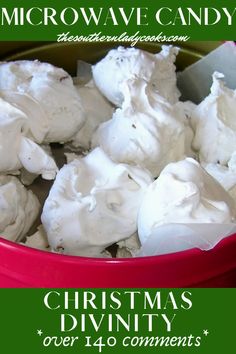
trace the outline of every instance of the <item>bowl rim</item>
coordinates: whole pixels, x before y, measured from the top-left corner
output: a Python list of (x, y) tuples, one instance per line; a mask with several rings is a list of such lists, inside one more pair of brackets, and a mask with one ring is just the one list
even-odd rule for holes
[[(188, 259), (193, 260), (194, 258), (198, 258), (202, 256), (207, 256), (207, 254), (213, 254), (218, 252), (225, 248), (229, 248), (236, 243), (236, 233), (226, 237), (223, 239), (211, 249), (206, 251), (197, 248), (193, 248), (186, 250), (165, 254), (149, 256), (140, 257), (118, 258), (100, 258), (90, 257), (71, 255), (60, 254), (42, 250), (31, 247), (8, 240), (0, 236), (0, 248), (2, 247), (13, 253), (16, 253), (26, 257), (30, 255), (48, 260), (58, 261), (64, 263), (89, 263), (90, 265), (109, 264), (123, 264), (142, 265), (145, 263), (150, 263), (155, 264), (159, 261), (160, 262), (164, 262), (170, 260), (179, 260), (183, 261)], [(236, 256), (235, 258), (235, 267), (236, 265)]]
[[(9, 61), (12, 60), (19, 60), (18, 58), (24, 56), (32, 55), (36, 52), (41, 51), (45, 51), (51, 49), (58, 48), (59, 46), (64, 47), (68, 47), (72, 46), (81, 45), (90, 47), (92, 45), (99, 46), (100, 43), (92, 42), (55, 42), (51, 43), (45, 44), (31, 48), (23, 50), (18, 49), (15, 53), (11, 53), (3, 57), (3, 60)], [(181, 43), (168, 43), (162, 42), (164, 43), (156, 42), (137, 42), (136, 48), (142, 47), (144, 51), (146, 47), (159, 48), (163, 45), (173, 45), (179, 48), (181, 52), (186, 54), (190, 54), (199, 59), (203, 58), (207, 53), (203, 50), (199, 49), (195, 49), (192, 47), (183, 47)], [(124, 42), (108, 42), (104, 43), (104, 48), (110, 49), (119, 46), (128, 46), (131, 44), (128, 42)], [(21, 61), (25, 59), (20, 59)]]
[[(50, 260), (73, 263), (87, 263), (96, 265), (101, 264), (123, 264), (142, 265), (143, 262), (154, 263), (158, 260), (163, 261), (171, 259), (193, 259), (193, 257), (198, 257), (203, 254), (210, 253), (214, 253), (217, 248), (217, 250), (229, 246), (236, 241), (236, 233), (223, 239), (212, 249), (207, 251), (203, 251), (197, 248), (192, 248), (187, 250), (165, 254), (140, 257), (118, 258), (100, 258), (71, 255), (59, 254), (38, 249), (6, 239), (0, 236), (0, 247), (3, 247), (14, 253), (19, 253), (24, 256), (26, 256), (30, 254), (36, 257), (42, 257), (46, 260), (50, 261)], [(41, 45), (33, 48), (18, 51), (3, 58), (5, 61), (14, 60), (18, 60), (19, 57), (30, 55), (40, 51), (45, 51), (49, 49), (58, 48), (58, 46), (62, 46), (66, 47), (73, 46), (80, 44), (91, 46), (91, 43), (72, 43), (65, 42), (61, 43), (56, 42)], [(204, 51), (199, 50), (189, 47), (183, 47), (178, 44), (177, 45), (182, 53), (194, 55), (194, 57), (201, 59), (205, 55)], [(163, 43), (158, 43), (148, 42), (146, 43), (136, 43), (143, 46), (144, 50), (146, 46), (156, 48), (160, 48)], [(120, 45), (129, 45), (129, 43), (117, 42), (108, 42), (106, 46), (108, 48), (114, 47)]]

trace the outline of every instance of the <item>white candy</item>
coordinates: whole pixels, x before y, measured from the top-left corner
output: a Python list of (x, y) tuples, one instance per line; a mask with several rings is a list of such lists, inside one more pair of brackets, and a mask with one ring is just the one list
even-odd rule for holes
[(179, 109), (183, 111), (185, 118), (186, 116), (185, 123), (185, 152), (187, 157), (190, 157), (197, 158), (197, 154), (194, 150), (192, 146), (194, 137), (195, 129), (192, 118), (193, 112), (195, 110), (196, 106), (193, 102), (189, 101), (185, 101), (185, 102), (180, 101), (175, 105), (179, 106)]
[(155, 178), (167, 163), (179, 160), (185, 157), (187, 146), (187, 137), (190, 133), (186, 128), (187, 121), (183, 106), (179, 104), (171, 105), (150, 88), (144, 80), (132, 80), (124, 84), (123, 91), (125, 98), (121, 109), (117, 109), (112, 119), (100, 125), (93, 137), (92, 146), (99, 146), (115, 161), (125, 163), (134, 164), (149, 169)]
[(29, 236), (27, 236), (24, 245), (41, 250), (47, 251), (51, 251), (50, 250), (48, 243), (47, 236), (44, 229), (42, 225), (41, 224), (38, 228), (38, 229), (33, 235)]
[(47, 152), (41, 147), (29, 139), (27, 138), (22, 138), (20, 143), (18, 156), (21, 163), (24, 168), (29, 172), (35, 175), (42, 175), (42, 178), (49, 180), (53, 180), (55, 177), (58, 170), (55, 162), (51, 156), (49, 156)]
[(57, 167), (52, 157), (51, 157), (38, 145), (30, 139), (25, 137), (26, 136), (30, 135), (30, 130), (28, 117), (22, 111), (0, 97), (0, 173), (13, 173), (24, 167), (29, 172), (36, 174), (42, 174), (43, 177), (47, 179), (54, 179), (57, 171)]
[(145, 190), (152, 180), (148, 172), (137, 167), (114, 163), (99, 147), (85, 157), (77, 159), (62, 168), (58, 174), (43, 208), (42, 219), (43, 224), (48, 236), (50, 246), (56, 250), (62, 248), (66, 254), (90, 256), (100, 256), (102, 251), (108, 246), (114, 243), (127, 238), (133, 234), (137, 229), (137, 215)]
[(223, 166), (219, 164), (210, 163), (206, 164), (207, 163), (202, 163), (202, 165), (208, 173), (218, 181), (229, 193), (233, 198), (236, 202), (235, 194), (236, 188), (236, 152), (234, 152), (231, 157), (231, 158), (228, 163), (228, 166)]
[(48, 119), (40, 105), (37, 101), (27, 94), (19, 92), (0, 90), (0, 97), (11, 105), (23, 113), (25, 121), (25, 125), (27, 126), (27, 131), (24, 133), (30, 138), (39, 144), (42, 143), (45, 137), (49, 130), (49, 123)]
[(107, 100), (99, 91), (94, 84), (93, 80), (83, 86), (75, 86), (81, 98), (81, 101), (84, 109), (85, 115), (85, 122), (83, 126), (79, 131), (73, 138), (73, 146), (77, 147), (81, 147), (85, 149), (89, 149), (90, 148), (92, 136), (97, 127), (103, 122), (111, 118), (114, 110), (114, 107)]
[(158, 238), (158, 227), (165, 224), (184, 223), (230, 223), (235, 221), (236, 211), (234, 202), (229, 195), (218, 182), (205, 172), (198, 162), (190, 158), (167, 165), (162, 172), (157, 180), (150, 185), (145, 195), (139, 211), (138, 222), (138, 232), (142, 245), (155, 230)]
[(16, 177), (8, 176), (0, 176), (0, 236), (13, 241), (19, 241), (29, 230), (36, 218), (39, 212), (40, 207), (39, 202), (35, 195), (30, 191), (25, 188)]
[(193, 119), (196, 126), (196, 133), (193, 145), (195, 149), (199, 151), (200, 160), (207, 163), (219, 163), (223, 165), (227, 164), (236, 148), (236, 89), (235, 91), (225, 87), (224, 83), (221, 79), (225, 75), (215, 72), (213, 76), (213, 84), (211, 88), (211, 92), (197, 107), (193, 114)]
[(224, 187), (224, 189), (228, 191), (236, 185), (236, 176), (235, 172), (228, 168), (228, 167), (217, 164), (209, 163), (211, 164), (203, 164), (203, 166), (208, 173)]
[(0, 97), (0, 173), (5, 172), (11, 171), (15, 171), (22, 167), (18, 155), (19, 148), (22, 136), (22, 132), (28, 131), (27, 126), (27, 118), (22, 111), (14, 107), (5, 101)]
[(176, 103), (180, 95), (176, 85), (175, 60), (178, 53), (178, 48), (170, 46), (162, 46), (162, 49), (160, 53), (154, 54), (135, 48), (128, 48), (120, 47), (110, 50), (108, 54), (99, 62), (92, 67), (94, 81), (97, 86), (104, 95), (115, 105), (120, 106), (125, 98), (125, 94), (122, 90), (122, 84), (130, 79), (141, 78), (149, 82), (155, 87), (159, 94), (169, 101), (171, 103)]
[(47, 143), (50, 142), (63, 142), (71, 140), (72, 136), (80, 129), (84, 121), (84, 115), (79, 96), (73, 84), (71, 77), (64, 70), (47, 63), (41, 63), (38, 61), (15, 61), (17, 62), (0, 63), (0, 90), (12, 91), (27, 94), (36, 101), (36, 110), (39, 103), (44, 113), (42, 116), (42, 124), (45, 124), (45, 115), (46, 117), (46, 129), (43, 141)]
[(128, 238), (117, 243), (118, 247), (117, 253), (116, 256), (118, 258), (125, 258), (135, 256), (135, 255), (140, 248), (141, 244), (140, 243), (139, 238), (137, 233), (134, 234)]

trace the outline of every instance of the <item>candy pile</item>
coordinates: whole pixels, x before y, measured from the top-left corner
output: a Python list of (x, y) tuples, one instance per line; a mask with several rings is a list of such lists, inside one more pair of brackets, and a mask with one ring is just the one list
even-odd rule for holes
[[(198, 105), (190, 101), (182, 102), (177, 86), (175, 60), (179, 50), (172, 46), (163, 46), (160, 53), (152, 54), (139, 49), (119, 47), (110, 51), (103, 59), (93, 66), (91, 80), (82, 84), (76, 84), (65, 70), (37, 61), (0, 62), (0, 233), (5, 238), (44, 250), (65, 254), (96, 257), (111, 257), (109, 246), (116, 245), (115, 251), (117, 258), (134, 256), (150, 237), (159, 238), (158, 229), (161, 225), (182, 224), (235, 224), (236, 214), (236, 109), (236, 91), (225, 87), (222, 74), (215, 72), (210, 94)], [(42, 206), (31, 190), (31, 185), (36, 178), (55, 180)], [(56, 142), (67, 148), (66, 161), (61, 169), (57, 165), (51, 147)], [(39, 230), (32, 235), (31, 228), (36, 221)], [(42, 226), (36, 219), (41, 213)]]

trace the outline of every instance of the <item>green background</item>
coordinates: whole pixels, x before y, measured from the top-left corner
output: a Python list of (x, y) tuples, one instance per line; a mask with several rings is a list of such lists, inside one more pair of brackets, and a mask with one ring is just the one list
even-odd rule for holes
[[(182, 352), (189, 353), (225, 353), (230, 354), (235, 352), (235, 325), (236, 307), (235, 303), (236, 295), (236, 289), (188, 289), (192, 293), (192, 308), (188, 310), (179, 309), (174, 311), (171, 306), (166, 310), (144, 310), (141, 295), (135, 306), (135, 310), (130, 310), (128, 298), (124, 296), (125, 289), (117, 289), (121, 294), (122, 306), (120, 310), (103, 310), (99, 308), (95, 310), (87, 310), (88, 313), (93, 313), (97, 316), (102, 313), (118, 313), (124, 316), (128, 313), (165, 313), (170, 315), (176, 313), (171, 332), (167, 332), (161, 320), (156, 325), (152, 332), (147, 332), (146, 326), (142, 326), (139, 333), (129, 332), (122, 330), (118, 333), (108, 333), (105, 326), (97, 333), (90, 327), (84, 334), (77, 328), (68, 335), (79, 336), (79, 342), (72, 347), (43, 347), (42, 342), (44, 337), (48, 335), (55, 336), (60, 336), (60, 314), (67, 311), (61, 309), (52, 311), (46, 308), (43, 302), (44, 296), (51, 289), (1, 289), (1, 320), (0, 324), (1, 340), (1, 347), (7, 348), (6, 352), (11, 353), (29, 348), (32, 353), (54, 353), (61, 352), (74, 353), (81, 352), (98, 353), (98, 347), (84, 348), (85, 335), (95, 338), (113, 336), (117, 338), (117, 345), (113, 348), (103, 347), (102, 353), (116, 352), (133, 353), (155, 352), (168, 353)], [(124, 336), (190, 336), (202, 336), (201, 347), (122, 347), (118, 344)], [(147, 291), (153, 296), (157, 291), (161, 291), (161, 297), (164, 304), (168, 291), (173, 291), (176, 300), (180, 297), (181, 292), (187, 289), (135, 289), (142, 292)], [(87, 312), (83, 308), (76, 310), (72, 308), (66, 312), (75, 315)], [(91, 289), (98, 297), (103, 290), (108, 294), (114, 289)], [(69, 289), (71, 295), (77, 290), (82, 297), (82, 292), (88, 289)], [(61, 296), (61, 306), (65, 289), (57, 289)], [(209, 336), (203, 336), (203, 330), (209, 330)], [(37, 335), (38, 328), (44, 332), (42, 336)], [(134, 289), (126, 289), (134, 291)]]
[[(214, 41), (235, 40), (236, 25), (226, 26), (225, 16), (218, 25), (212, 26), (200, 26), (196, 24), (191, 26), (159, 26), (155, 20), (155, 13), (157, 9), (166, 6), (172, 8), (174, 12), (177, 7), (191, 7), (196, 10), (202, 7), (212, 7), (216, 8), (227, 7), (232, 10), (235, 6), (236, 2), (227, 0), (221, 1), (217, 0), (201, 1), (169, 1), (163, 0), (155, 1), (151, 0), (117, 1), (62, 0), (58, 1), (17, 1), (10, 0), (6, 1), (0, 1), (1, 7), (6, 7), (10, 10), (16, 7), (30, 8), (35, 6), (40, 7), (53, 7), (59, 11), (66, 7), (92, 7), (96, 8), (112, 6), (114, 8), (123, 7), (127, 9), (131, 7), (148, 7), (149, 26), (137, 26), (134, 20), (127, 26), (121, 24), (117, 26), (86, 26), (80, 22), (72, 27), (62, 26), (0, 26), (0, 35), (1, 47), (3, 47), (3, 41), (55, 41), (58, 33), (70, 31), (74, 35), (87, 35), (91, 33), (101, 31), (105, 34), (114, 35), (126, 31), (131, 35), (137, 31), (146, 35), (156, 35), (162, 31), (166, 35), (189, 35), (191, 40)], [(89, 335), (95, 338), (103, 334), (105, 339), (108, 335), (105, 327), (96, 335), (91, 327), (86, 334), (81, 334), (77, 329), (70, 334), (81, 338), (79, 344), (71, 348), (65, 347), (56, 348), (52, 347), (42, 348), (42, 338), (47, 335), (60, 335), (59, 322), (60, 311), (49, 311), (43, 304), (43, 298), (49, 289), (1, 289), (0, 294), (1, 303), (0, 308), (0, 336), (2, 353), (11, 353), (27, 351), (34, 353), (56, 353), (60, 352), (75, 353), (83, 352), (98, 353), (98, 348), (87, 348), (83, 346), (83, 336)], [(118, 352), (131, 353), (157, 352), (170, 353), (174, 352), (199, 353), (225, 353), (230, 354), (235, 352), (236, 289), (189, 289), (193, 295), (193, 307), (190, 311), (178, 310), (173, 325), (172, 336), (185, 336), (191, 335), (203, 337), (201, 347), (169, 347), (165, 348), (155, 347), (129, 347), (125, 348), (118, 345), (114, 348), (104, 347), (102, 353)], [(161, 324), (157, 331), (148, 334), (144, 329), (139, 331), (138, 336), (153, 336), (168, 335)], [(133, 336), (122, 330), (120, 333), (111, 333), (117, 338), (118, 344), (121, 337), (128, 335)], [(124, 304), (120, 313), (124, 315), (129, 312), (128, 304)], [(143, 310), (141, 302), (137, 307), (137, 313), (142, 314)], [(37, 335), (37, 329), (42, 329), (43, 333), (41, 337)], [(206, 338), (203, 333), (204, 328), (210, 332)], [(177, 295), (183, 290), (176, 289), (172, 291)], [(163, 294), (167, 293), (168, 289), (161, 289)], [(158, 289), (149, 289), (150, 293)], [(75, 311), (71, 310), (70, 313), (76, 315)], [(97, 315), (103, 310), (96, 310)], [(103, 290), (92, 290), (98, 293)], [(107, 289), (108, 294), (113, 290)], [(58, 291), (63, 293), (63, 289)]]
[[(66, 26), (62, 24), (44, 26), (46, 25), (33, 26), (26, 23), (24, 26), (10, 26), (6, 25), (0, 26), (0, 40), (6, 41), (13, 40), (56, 41), (58, 33), (70, 31), (72, 35), (87, 35), (91, 33), (101, 31), (106, 35), (112, 35), (119, 34), (125, 31), (133, 35), (136, 31), (140, 31), (140, 34), (151, 35), (156, 35), (162, 31), (166, 35), (189, 35), (191, 40), (232, 40), (235, 38), (236, 18), (236, 14), (232, 26), (227, 26), (226, 16), (222, 16), (220, 22), (213, 26), (204, 26), (194, 22), (189, 26), (181, 25), (179, 20), (175, 25), (166, 26), (162, 26), (158, 24), (155, 18), (156, 11), (162, 7), (168, 7), (172, 9), (173, 18), (178, 7), (181, 7), (185, 13), (187, 7), (191, 7), (194, 11), (199, 11), (199, 8), (208, 7), (218, 8), (221, 12), (220, 8), (225, 7), (231, 12), (235, 9), (235, 2), (230, 0), (212, 0), (204, 1), (200, 0), (193, 2), (185, 0), (179, 1), (167, 0), (152, 1), (154, 0), (121, 0), (117, 1), (91, 0), (61, 0), (56, 2), (48, 0), (26, 1), (9, 0), (7, 1), (1, 1), (1, 8), (6, 7), (9, 11), (16, 7), (22, 7), (26, 10), (33, 7), (53, 7), (60, 13), (65, 7), (72, 7), (76, 9), (83, 7), (87, 8), (92, 7), (96, 9), (103, 7), (106, 13), (109, 7), (113, 7), (119, 23), (119, 27), (112, 24), (104, 26), (102, 22), (99, 26), (92, 25), (86, 26), (80, 14), (78, 23), (72, 26)], [(118, 15), (118, 7), (123, 7), (127, 11), (132, 7), (147, 7), (148, 22), (148, 26), (137, 26), (135, 16), (131, 21), (127, 27), (123, 22), (121, 16)], [(40, 18), (36, 12), (32, 18), (36, 23)]]

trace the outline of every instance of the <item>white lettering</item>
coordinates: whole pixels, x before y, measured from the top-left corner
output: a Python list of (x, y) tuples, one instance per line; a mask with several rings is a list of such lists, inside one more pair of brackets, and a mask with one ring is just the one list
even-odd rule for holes
[(6, 8), (2, 8), (1, 25), (4, 25), (6, 20), (6, 23), (9, 25), (13, 24), (12, 23), (12, 21), (14, 25), (18, 25), (19, 24), (18, 19), (18, 8), (14, 8), (13, 12), (11, 13), (11, 17), (9, 14), (7, 9)]
[(167, 331), (170, 332), (171, 330), (171, 325), (176, 315), (176, 314), (173, 315), (171, 320), (169, 320), (167, 316), (164, 314), (161, 315), (164, 320), (166, 323), (167, 327)]
[(201, 25), (202, 17), (201, 19), (202, 15), (202, 8), (199, 9), (199, 14), (198, 16), (192, 8), (187, 8), (188, 10), (188, 23), (190, 26), (191, 22), (191, 16), (195, 19), (197, 23)]
[(173, 10), (167, 7), (162, 7), (164, 8), (160, 8), (156, 13), (156, 21), (160, 24), (164, 26), (168, 26), (168, 25), (172, 24), (172, 21), (170, 21), (166, 23), (164, 23), (161, 19), (161, 15), (163, 11), (163, 10), (167, 10), (168, 12), (172, 13)]
[(60, 308), (60, 305), (59, 305), (52, 307), (49, 303), (49, 297), (53, 296), (51, 295), (57, 295), (55, 296), (60, 297), (60, 293), (55, 291), (51, 291), (47, 293), (44, 298), (44, 303), (47, 308), (51, 310), (54, 310)]
[(85, 8), (80, 8), (80, 10), (85, 21), (86, 25), (89, 25), (92, 19), (96, 25), (98, 25), (103, 11), (103, 8), (100, 8), (99, 10), (99, 14), (96, 14), (93, 8), (90, 8), (88, 9), (90, 13), (89, 18), (86, 12)]
[(48, 25), (49, 23), (49, 19), (50, 21), (53, 25), (58, 25), (58, 24), (54, 17), (55, 17), (57, 13), (55, 9), (53, 8), (48, 8), (48, 7), (44, 9), (44, 25)]
[(149, 10), (148, 9), (147, 7), (143, 7), (141, 8), (137, 8), (137, 25), (141, 26), (142, 25), (146, 25), (144, 26), (148, 25), (148, 22), (144, 20), (148, 19), (147, 18), (147, 13), (145, 13)]
[(104, 22), (104, 26), (105, 25), (109, 24), (107, 22), (111, 20), (113, 23), (113, 25), (117, 26), (118, 24), (118, 22), (115, 15), (113, 8), (110, 7), (107, 14), (106, 18)]
[(31, 18), (32, 14), (33, 11), (36, 10), (38, 10), (42, 15), (42, 9), (37, 7), (32, 7), (34, 8), (30, 8), (27, 12), (26, 15), (26, 19), (28, 23), (34, 26), (37, 26), (42, 24), (42, 20), (41, 20), (37, 23), (33, 23)]
[[(205, 17), (204, 25), (214, 25), (219, 22), (221, 18), (221, 14), (220, 13), (217, 9), (209, 7), (210, 8), (205, 8), (204, 11), (204, 16), (205, 14), (204, 19)], [(209, 17), (209, 13), (212, 12), (212, 16), (214, 13), (216, 16), (215, 20), (211, 23), (210, 24)]]
[(222, 9), (226, 15), (227, 17), (228, 22), (227, 20), (228, 25), (232, 25), (232, 21), (233, 17), (235, 14), (236, 8), (234, 8), (233, 12), (230, 14), (227, 8), (222, 8)]
[[(78, 13), (75, 8), (70, 7), (66, 7), (68, 8), (63, 9), (60, 15), (60, 20), (61, 18), (62, 23), (68, 26), (72, 26), (73, 25), (78, 21), (79, 17)], [(68, 14), (71, 14), (72, 18), (70, 21), (65, 18), (66, 16), (67, 18)]]
[[(63, 332), (67, 332), (71, 331), (76, 328), (77, 324), (77, 320), (74, 315), (68, 314), (61, 314), (61, 331)], [(66, 327), (66, 321), (68, 326), (68, 320), (70, 320), (71, 324), (70, 326)], [(67, 321), (66, 319), (67, 317)]]

